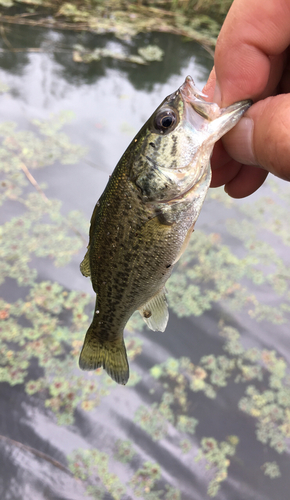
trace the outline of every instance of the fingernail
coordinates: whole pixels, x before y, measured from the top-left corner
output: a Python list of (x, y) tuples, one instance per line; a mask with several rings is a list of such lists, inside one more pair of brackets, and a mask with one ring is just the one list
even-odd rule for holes
[(223, 141), (226, 150), (230, 155), (233, 158), (237, 161), (243, 164), (250, 165), (259, 165), (254, 155), (253, 148), (253, 139), (254, 123), (252, 119), (247, 117), (243, 117), (238, 123), (225, 137)]
[(213, 102), (217, 103), (220, 107), (221, 103), (221, 94), (220, 87), (218, 81), (216, 81), (215, 89), (214, 91)]

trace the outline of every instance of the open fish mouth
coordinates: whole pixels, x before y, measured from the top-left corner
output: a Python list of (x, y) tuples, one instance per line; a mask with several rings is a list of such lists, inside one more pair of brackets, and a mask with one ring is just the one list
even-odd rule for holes
[(207, 97), (207, 95), (202, 92), (195, 86), (193, 78), (190, 76), (185, 77), (185, 82), (181, 85), (179, 89), (185, 99), (188, 98), (189, 102), (193, 97), (200, 98)]
[(213, 102), (209, 102), (204, 99), (207, 95), (198, 90), (194, 83), (194, 81), (191, 76), (187, 76), (184, 82), (179, 89), (182, 97), (185, 103), (190, 104), (193, 110), (201, 116), (208, 121), (212, 121), (224, 115), (230, 115), (243, 114), (248, 108), (252, 104), (251, 100), (240, 101), (231, 105), (226, 108), (220, 108), (217, 104)]
[(220, 108), (215, 102), (208, 102), (203, 98), (207, 96), (197, 89), (191, 76), (187, 76), (184, 82), (179, 89), (180, 94), (185, 104), (186, 116), (188, 120), (197, 132), (205, 133), (213, 137), (215, 142), (235, 125), (239, 120), (245, 111), (251, 106), (252, 102), (251, 100), (245, 100), (237, 102), (225, 108)]
[(193, 109), (201, 116), (207, 120), (211, 121), (215, 119), (220, 116), (221, 110), (219, 106), (215, 103), (209, 102), (204, 99), (207, 95), (198, 90), (194, 83), (194, 81), (191, 76), (187, 76), (184, 83), (181, 86), (179, 90), (184, 101), (192, 106)]

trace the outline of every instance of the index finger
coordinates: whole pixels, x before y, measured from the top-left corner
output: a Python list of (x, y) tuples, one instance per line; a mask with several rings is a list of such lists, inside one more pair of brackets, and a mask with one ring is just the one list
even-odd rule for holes
[[(281, 56), (289, 45), (290, 41), (290, 0), (235, 0), (230, 9), (218, 38), (215, 54), (215, 68), (218, 85), (220, 89), (220, 97), (216, 91), (217, 100), (221, 102), (223, 107), (242, 99), (251, 98), (255, 100), (259, 98), (267, 86), (270, 78), (276, 79), (282, 69), (283, 63)], [(271, 67), (274, 59), (276, 67), (271, 76)]]

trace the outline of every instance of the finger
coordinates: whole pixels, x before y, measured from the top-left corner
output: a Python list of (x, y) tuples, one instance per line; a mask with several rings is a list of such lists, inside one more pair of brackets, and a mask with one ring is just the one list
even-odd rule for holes
[[(216, 89), (216, 99), (220, 91), (220, 97), (223, 107), (245, 98), (258, 99), (265, 90), (270, 80), (271, 86), (276, 86), (283, 68), (283, 60), (281, 56), (290, 44), (290, 2), (283, 0), (270, 1), (266, 0), (235, 0), (227, 16), (218, 38), (215, 54), (215, 66), (216, 76), (221, 90)], [(273, 64), (277, 65), (276, 70), (271, 72), (271, 68)]]
[(289, 93), (290, 91), (290, 48), (288, 48), (287, 53), (287, 58), (283, 74), (280, 81), (279, 88), (279, 92), (277, 93)]
[(222, 139), (226, 150), (232, 158), (241, 163), (251, 165), (258, 165), (282, 179), (290, 181), (290, 142), (289, 138), (290, 132), (290, 94), (284, 94), (265, 99), (256, 103), (247, 111), (246, 118), (242, 118), (238, 124)]
[(225, 188), (224, 188), (227, 194), (234, 198), (242, 198), (250, 195), (254, 193), (264, 182), (268, 174), (268, 172), (257, 167), (247, 165), (243, 165), (239, 170), (237, 174), (230, 182), (226, 183)]
[(211, 160), (211, 167), (213, 171), (221, 167), (232, 159), (225, 149), (221, 140), (220, 140), (215, 144)]
[(212, 171), (212, 177), (210, 187), (218, 187), (222, 185), (227, 184), (235, 178), (238, 174), (242, 166), (241, 164), (233, 160), (231, 160), (226, 163)]
[(214, 91), (216, 83), (216, 79), (215, 68), (213, 67), (208, 78), (207, 82), (204, 87), (202, 91), (208, 98), (207, 100), (212, 101), (213, 99)]
[(269, 57), (270, 65), (268, 79), (264, 89), (260, 95), (259, 93), (258, 99), (260, 100), (270, 96), (271, 95), (275, 95), (279, 93), (280, 82), (287, 62), (287, 57), (286, 52), (276, 56)]

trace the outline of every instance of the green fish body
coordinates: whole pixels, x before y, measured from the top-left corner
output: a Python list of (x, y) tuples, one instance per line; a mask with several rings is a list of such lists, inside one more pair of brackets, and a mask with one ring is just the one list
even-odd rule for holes
[(195, 86), (191, 77), (187, 77), (183, 85), (175, 92), (165, 99), (135, 137), (120, 160), (94, 210), (91, 221), (88, 250), (81, 265), (82, 275), (91, 277), (92, 285), (97, 296), (94, 317), (86, 335), (79, 362), (80, 367), (85, 370), (93, 370), (102, 366), (115, 381), (125, 385), (129, 377), (129, 368), (123, 336), (125, 326), (131, 315), (138, 309), (150, 329), (164, 331), (168, 320), (168, 312), (165, 294), (165, 285), (174, 267), (187, 245), (211, 181), (210, 157), (215, 142), (235, 125), (250, 105), (250, 101), (243, 101), (221, 110), (216, 103), (207, 103)]

